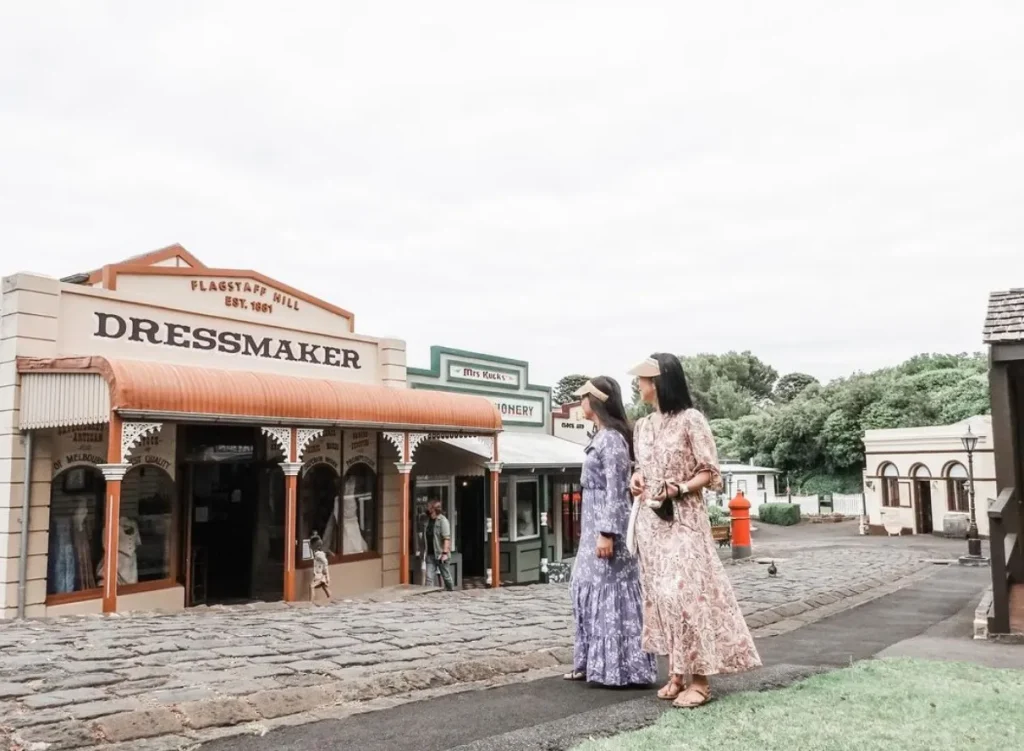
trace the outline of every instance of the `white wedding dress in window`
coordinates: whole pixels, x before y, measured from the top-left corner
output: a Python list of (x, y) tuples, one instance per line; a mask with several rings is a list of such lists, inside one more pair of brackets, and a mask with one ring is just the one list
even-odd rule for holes
[(352, 495), (345, 495), (343, 502), (343, 539), (342, 550), (345, 555), (366, 552), (368, 547), (360, 529), (357, 511), (357, 504), (356, 497)]

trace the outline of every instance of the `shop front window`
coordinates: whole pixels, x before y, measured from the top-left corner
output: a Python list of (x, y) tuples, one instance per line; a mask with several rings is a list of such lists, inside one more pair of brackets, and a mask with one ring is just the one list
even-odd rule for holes
[(103, 556), (103, 535), (105, 520), (105, 481), (100, 471), (93, 466), (75, 466), (67, 469), (53, 479), (51, 485), (47, 590), (47, 595), (61, 595), (98, 589), (100, 585), (99, 570)]
[(139, 465), (128, 471), (122, 481), (120, 509), (118, 577), (120, 586), (171, 578), (171, 553), (174, 542), (173, 505), (175, 494), (175, 482), (167, 472), (156, 466)]
[(581, 533), (581, 520), (582, 490), (580, 484), (570, 483), (561, 483), (557, 488), (561, 502), (561, 522), (562, 558), (569, 558), (577, 555)]
[(516, 539), (524, 539), (539, 536), (539, 483), (534, 479), (523, 481), (517, 481), (515, 490), (516, 498)]
[[(299, 485), (299, 496), (298, 531), (300, 541), (309, 541), (315, 532), (321, 537), (325, 554), (330, 558), (336, 557), (342, 553), (342, 536), (339, 532), (341, 513), (337, 490), (338, 484), (338, 476), (334, 469), (325, 464), (317, 464), (304, 468)], [(302, 544), (297, 551), (298, 560), (311, 558), (307, 545)]]
[(510, 485), (507, 480), (501, 480), (499, 484), (500, 513), (499, 520), (499, 537), (503, 540), (509, 540), (509, 505)]
[(412, 498), (413, 526), (415, 537), (412, 543), (412, 549), (416, 556), (423, 557), (427, 551), (426, 532), (430, 519), (428, 511), (429, 504), (433, 501), (439, 501), (441, 505), (441, 512), (448, 520), (451, 526), (452, 537), (451, 542), (451, 550), (456, 551), (455, 520), (452, 507), (452, 489), (451, 480), (429, 480), (417, 479), (414, 489)]
[(342, 555), (350, 555), (375, 551), (377, 547), (378, 512), (377, 507), (377, 474), (365, 464), (357, 464), (346, 472), (343, 484), (342, 505)]

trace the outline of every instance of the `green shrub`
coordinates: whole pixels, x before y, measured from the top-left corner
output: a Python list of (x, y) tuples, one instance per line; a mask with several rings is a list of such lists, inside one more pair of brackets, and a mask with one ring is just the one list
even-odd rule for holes
[(764, 523), (785, 526), (791, 526), (799, 523), (801, 518), (800, 506), (798, 504), (782, 503), (767, 503), (758, 507), (759, 520)]
[(725, 525), (730, 523), (730, 516), (728, 511), (723, 507), (716, 505), (708, 505), (707, 510), (710, 524), (713, 526)]

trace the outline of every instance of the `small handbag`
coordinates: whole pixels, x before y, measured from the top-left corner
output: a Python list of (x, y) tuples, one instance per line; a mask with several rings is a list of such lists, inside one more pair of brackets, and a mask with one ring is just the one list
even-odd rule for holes
[(631, 555), (636, 556), (638, 552), (638, 548), (636, 540), (636, 522), (641, 502), (638, 497), (633, 501), (627, 529), (626, 540), (626, 546), (628, 551)]
[[(656, 495), (663, 493), (665, 494), (665, 498), (660, 507), (649, 506), (659, 518), (663, 521), (671, 523), (674, 517), (674, 508), (675, 504), (673, 499), (667, 497), (667, 484), (663, 479), (657, 492), (652, 493)], [(655, 431), (655, 426), (648, 416), (646, 420), (650, 429)], [(654, 431), (653, 438), (653, 445), (657, 443), (659, 433)]]

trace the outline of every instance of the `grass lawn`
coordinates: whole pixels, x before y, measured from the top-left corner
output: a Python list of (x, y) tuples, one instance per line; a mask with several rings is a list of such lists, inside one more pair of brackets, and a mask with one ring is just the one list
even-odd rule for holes
[(781, 690), (729, 695), (697, 710), (673, 710), (663, 715), (655, 725), (640, 731), (583, 743), (574, 751), (840, 751), (974, 751), (1007, 751), (1013, 748), (1024, 749), (1024, 671), (998, 670), (968, 664), (899, 659), (865, 661), (846, 669), (815, 676)]

